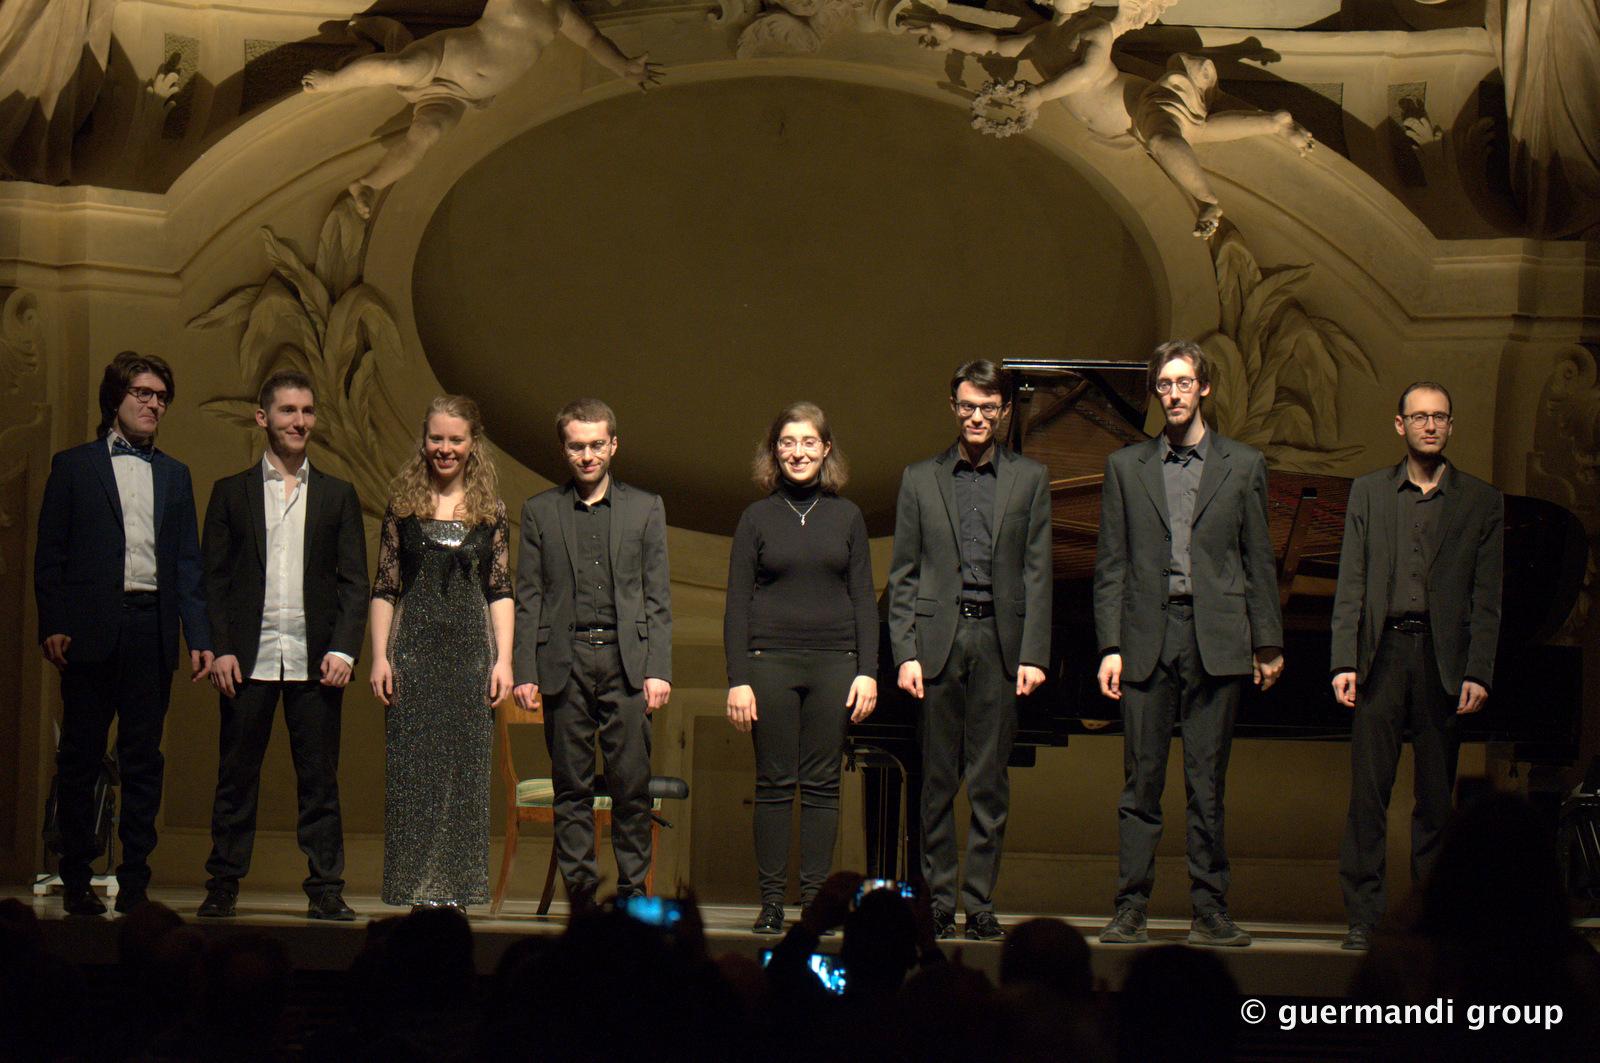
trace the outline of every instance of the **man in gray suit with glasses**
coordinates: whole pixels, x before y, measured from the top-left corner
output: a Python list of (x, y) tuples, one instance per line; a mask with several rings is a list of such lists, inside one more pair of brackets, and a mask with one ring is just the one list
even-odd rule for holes
[(1122, 704), (1125, 783), (1118, 808), (1120, 851), (1116, 915), (1100, 934), (1102, 943), (1147, 941), (1146, 910), (1154, 882), (1155, 856), (1162, 829), (1161, 798), (1174, 725), (1181, 725), (1188, 808), (1187, 845), (1193, 919), (1188, 940), (1191, 944), (1243, 946), (1251, 939), (1228, 915), (1229, 866), (1224, 843), (1224, 786), (1233, 726), (1246, 676), (1267, 690), (1284, 668), (1275, 556), (1268, 529), (1267, 469), (1262, 453), (1208, 428), (1201, 402), (1211, 391), (1207, 364), (1200, 347), (1185, 340), (1159, 345), (1147, 367), (1148, 387), (1161, 403), (1166, 424), (1160, 436), (1116, 451), (1107, 459), (1094, 583), (1095, 620), (1101, 656), (1098, 680), (1102, 694)]

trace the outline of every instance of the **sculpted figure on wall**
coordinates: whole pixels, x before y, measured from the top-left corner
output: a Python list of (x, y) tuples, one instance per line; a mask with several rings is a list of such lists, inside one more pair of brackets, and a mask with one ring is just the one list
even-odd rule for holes
[[(1139, 141), (1173, 181), (1200, 204), (1194, 236), (1207, 239), (1217, 232), (1223, 213), (1192, 145), (1266, 136), (1280, 137), (1303, 156), (1315, 146), (1312, 135), (1287, 112), (1210, 112), (1219, 76), (1210, 59), (1185, 54), (1171, 56), (1165, 73), (1154, 82), (1120, 71), (1112, 62), (1112, 47), (1118, 36), (1154, 21), (1175, 0), (1122, 0), (1112, 18), (1093, 13), (1090, 0), (1051, 0), (1054, 17), (1017, 31), (999, 33), (932, 19), (920, 28), (919, 40), (924, 46), (1029, 60), (1046, 80), (1038, 84), (990, 82), (980, 94), (979, 109), (988, 100), (1016, 105), (1023, 116), (998, 123), (992, 130), (1005, 135), (1027, 127), (1043, 104), (1057, 99), (1095, 134), (1110, 138), (1130, 136)], [(980, 114), (974, 125), (986, 126)]]
[(1600, 61), (1600, 4), (1592, 0), (1490, 0), (1486, 14), (1487, 28), (1501, 64), (1511, 142), (1511, 182), (1535, 235), (1600, 239)]
[(0, 4), (0, 177), (56, 184), (72, 180), (72, 140), (95, 105), (110, 51), (112, 15), (118, 0), (7, 0)]
[(379, 192), (413, 170), (427, 151), (459, 122), (467, 107), (484, 108), (528, 71), (559, 33), (578, 44), (607, 69), (643, 89), (659, 81), (662, 69), (645, 55), (630, 60), (567, 0), (488, 0), (481, 18), (468, 26), (443, 30), (407, 44), (399, 53), (364, 56), (335, 71), (312, 70), (301, 82), (306, 92), (331, 92), (371, 86), (391, 86), (413, 105), (411, 124), (403, 139), (390, 148), (373, 169), (348, 187), (361, 218), (369, 217)]

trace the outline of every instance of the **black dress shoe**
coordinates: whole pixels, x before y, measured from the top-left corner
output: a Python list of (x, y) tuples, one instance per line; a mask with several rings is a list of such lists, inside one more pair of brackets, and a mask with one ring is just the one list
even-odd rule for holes
[(1342, 950), (1357, 951), (1368, 951), (1371, 946), (1371, 940), (1373, 929), (1370, 925), (1357, 923), (1350, 926), (1341, 946)]
[(935, 938), (941, 940), (952, 939), (956, 937), (956, 925), (953, 913), (938, 907), (933, 907), (930, 911)]
[(146, 890), (142, 888), (125, 888), (120, 888), (114, 903), (114, 910), (120, 914), (127, 914), (149, 901)]
[(996, 941), (1004, 939), (1005, 931), (992, 911), (981, 911), (974, 914), (969, 914), (966, 921), (965, 938), (969, 940)]
[(83, 887), (67, 887), (64, 891), (63, 904), (65, 912), (69, 915), (80, 916), (101, 916), (108, 910), (90, 885)]
[(784, 928), (784, 908), (781, 903), (773, 901), (763, 902), (760, 912), (751, 928), (755, 934), (774, 935), (782, 933)]
[(344, 901), (339, 891), (328, 891), (311, 900), (308, 907), (307, 918), (314, 919), (341, 921), (353, 921), (357, 914)]
[(230, 918), (236, 916), (236, 897), (232, 892), (216, 888), (208, 889), (206, 897), (197, 910), (197, 916), (201, 918)]
[(1100, 943), (1115, 944), (1143, 943), (1148, 941), (1146, 912), (1142, 909), (1129, 904), (1119, 907), (1113, 919), (1099, 932), (1098, 939)]

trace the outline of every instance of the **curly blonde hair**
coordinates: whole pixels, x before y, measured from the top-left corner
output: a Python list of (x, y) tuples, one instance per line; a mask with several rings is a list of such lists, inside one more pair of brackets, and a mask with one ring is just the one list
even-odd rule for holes
[(418, 445), (412, 457), (395, 477), (391, 485), (390, 506), (398, 517), (416, 516), (422, 519), (432, 518), (436, 508), (436, 495), (425, 451), (429, 420), (439, 414), (462, 419), (468, 423), (472, 446), (464, 466), (465, 495), (457, 506), (455, 518), (469, 524), (491, 523), (504, 507), (498, 493), (498, 476), (493, 460), (487, 448), (482, 415), (475, 401), (465, 395), (438, 395), (429, 403), (423, 419)]

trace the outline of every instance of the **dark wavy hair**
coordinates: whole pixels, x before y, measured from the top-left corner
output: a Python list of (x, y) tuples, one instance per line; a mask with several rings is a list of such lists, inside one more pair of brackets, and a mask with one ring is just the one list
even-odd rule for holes
[(782, 477), (777, 457), (777, 445), (783, 429), (788, 423), (801, 422), (811, 425), (828, 449), (827, 457), (823, 458), (817, 480), (823, 491), (836, 494), (843, 489), (848, 480), (848, 464), (842, 452), (834, 442), (828, 419), (822, 409), (813, 402), (799, 401), (786, 406), (773, 420), (752, 462), (752, 478), (757, 486), (768, 492), (776, 489)]
[(950, 381), (950, 397), (954, 400), (960, 385), (966, 382), (981, 391), (999, 395), (1003, 404), (1009, 405), (1011, 398), (1010, 373), (986, 358), (965, 362), (955, 370)]
[(1203, 389), (1210, 385), (1209, 365), (1202, 349), (1198, 344), (1188, 340), (1173, 340), (1160, 344), (1154, 351), (1147, 366), (1147, 390), (1154, 395), (1161, 369), (1169, 362), (1178, 359), (1188, 360), (1194, 368), (1194, 373), (1198, 388)]
[(131, 350), (118, 353), (104, 370), (98, 393), (101, 418), (96, 435), (103, 438), (115, 422), (116, 413), (134, 379), (144, 373), (155, 374), (167, 388), (167, 406), (169, 410), (176, 396), (174, 377), (170, 365), (162, 358), (152, 355), (143, 355)]

